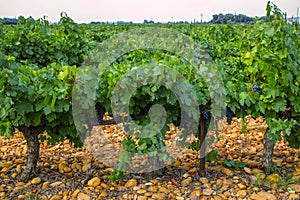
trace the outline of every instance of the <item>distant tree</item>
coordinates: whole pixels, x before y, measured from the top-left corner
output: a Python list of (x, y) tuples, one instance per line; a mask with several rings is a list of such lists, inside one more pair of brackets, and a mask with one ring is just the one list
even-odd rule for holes
[(1, 22), (2, 20), (5, 22), (3, 23), (7, 25), (12, 24), (17, 24), (18, 23), (18, 19), (12, 18), (5, 18), (1, 19), (0, 18)]
[(89, 24), (101, 24), (101, 22), (95, 22), (93, 21)]
[(251, 23), (255, 20), (254, 19), (245, 15), (241, 14), (236, 15), (230, 14), (220, 14), (216, 15), (213, 15), (213, 19), (208, 23), (217, 24), (225, 24), (229, 21), (231, 21), (233, 23)]

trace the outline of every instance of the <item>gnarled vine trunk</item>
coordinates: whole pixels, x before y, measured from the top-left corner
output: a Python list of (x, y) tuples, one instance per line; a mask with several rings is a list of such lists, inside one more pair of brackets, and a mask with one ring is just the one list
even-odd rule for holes
[(41, 126), (37, 127), (30, 127), (20, 126), (22, 127), (18, 127), (18, 128), (23, 134), (26, 140), (27, 144), (27, 156), (26, 167), (21, 176), (20, 180), (25, 182), (34, 177), (37, 173), (36, 167), (39, 157), (40, 144), (39, 143), (38, 136), (44, 129), (45, 128)]
[(271, 139), (269, 139), (268, 134), (268, 130), (267, 130), (264, 135), (264, 146), (262, 162), (264, 170), (268, 172), (272, 166), (273, 165), (272, 158), (275, 144), (273, 143)]
[(205, 117), (200, 117), (200, 124), (198, 130), (199, 132), (200, 130), (200, 155), (199, 172), (199, 176), (201, 177), (205, 177), (205, 164), (206, 146), (206, 141), (207, 131), (206, 122), (204, 118)]

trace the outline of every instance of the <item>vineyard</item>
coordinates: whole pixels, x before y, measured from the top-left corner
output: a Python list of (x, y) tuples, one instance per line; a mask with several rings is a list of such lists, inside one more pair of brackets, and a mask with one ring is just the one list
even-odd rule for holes
[[(229, 22), (223, 25), (205, 24), (98, 25), (77, 24), (65, 13), (61, 14), (60, 24), (51, 24), (45, 19), (20, 18), (17, 25), (0, 25), (0, 135), (4, 136), (0, 142), (0, 199), (7, 199), (197, 199), (201, 198), (228, 199), (300, 199), (300, 193), (300, 27), (298, 23), (287, 24), (283, 14), (275, 5), (268, 3), (266, 10), (267, 21), (258, 19), (252, 24), (233, 24)], [(26, 192), (18, 189), (24, 187)]]

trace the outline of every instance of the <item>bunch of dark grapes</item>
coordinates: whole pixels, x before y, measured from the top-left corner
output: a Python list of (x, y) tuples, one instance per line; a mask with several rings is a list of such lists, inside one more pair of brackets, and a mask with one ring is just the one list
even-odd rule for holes
[(289, 108), (284, 111), (278, 112), (277, 114), (277, 118), (284, 120), (290, 120), (292, 116), (292, 113), (290, 108)]
[(262, 92), (262, 89), (259, 87), (261, 86), (255, 85), (252, 87), (252, 91), (254, 92), (258, 92), (261, 96)]
[(245, 104), (241, 107), (244, 112), (247, 110), (247, 105)]
[(42, 117), (42, 121), (45, 125), (46, 123), (47, 125), (48, 121), (45, 115), (43, 115)]
[(296, 131), (299, 129), (298, 123), (297, 125), (296, 123), (293, 127), (293, 130)]
[(228, 125), (231, 125), (232, 119), (234, 115), (234, 114), (230, 108), (228, 107), (226, 107), (226, 117)]
[(103, 108), (99, 102), (98, 101), (95, 105), (95, 108), (97, 112), (97, 119), (99, 123), (103, 122), (103, 117), (106, 111), (104, 107)]
[(178, 127), (180, 124), (180, 119), (175, 120), (177, 121), (173, 121), (173, 125)]
[(201, 104), (199, 107), (201, 116), (205, 117), (203, 118), (207, 120), (210, 118), (210, 111), (208, 110), (204, 110), (203, 106)]

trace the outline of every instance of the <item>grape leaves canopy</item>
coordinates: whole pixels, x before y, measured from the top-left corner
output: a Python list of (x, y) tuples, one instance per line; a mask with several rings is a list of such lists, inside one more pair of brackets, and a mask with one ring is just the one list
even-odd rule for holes
[[(106, 105), (106, 109), (109, 110), (111, 106), (116, 122), (123, 123), (126, 127), (129, 123), (129, 132), (131, 134), (137, 130), (142, 133), (139, 136), (135, 134), (135, 138), (140, 138), (140, 142), (144, 138), (152, 138), (152, 142), (157, 143), (164, 138), (167, 127), (166, 119), (161, 118), (165, 112), (155, 113), (156, 119), (153, 114), (151, 118), (151, 123), (144, 127), (140, 125), (136, 125), (131, 119), (128, 105), (135, 91), (142, 86), (149, 87), (149, 91), (155, 92), (154, 84), (158, 84), (158, 89), (162, 84), (167, 89), (172, 91), (179, 101), (181, 117), (180, 129), (183, 130), (183, 139), (190, 134), (197, 134), (198, 130), (198, 121), (200, 116), (198, 107), (201, 102), (207, 102), (207, 98), (211, 98), (211, 110), (214, 115), (220, 117), (222, 108), (225, 104), (225, 92), (220, 75), (209, 55), (194, 41), (185, 35), (173, 30), (162, 28), (149, 27), (145, 28), (138, 28), (123, 32), (112, 37), (100, 44), (90, 55), (80, 69), (73, 94), (73, 108), (74, 120), (83, 140), (88, 136), (87, 132), (91, 130), (91, 125), (95, 124), (96, 115), (94, 111), (95, 102), (100, 100), (102, 105)], [(151, 51), (162, 50), (172, 53), (179, 56), (191, 65), (182, 69), (184, 75), (193, 73), (194, 77), (187, 81), (178, 71), (168, 66), (157, 63), (149, 56), (149, 63), (141, 66), (128, 66), (124, 69), (116, 69), (110, 65), (123, 55), (139, 49), (153, 50)], [(157, 151), (165, 150), (164, 144), (158, 145), (154, 149), (148, 148), (144, 148), (145, 142), (136, 149), (132, 149), (125, 152), (132, 154), (131, 157), (136, 154), (147, 153), (158, 155)], [(114, 74), (114, 80), (108, 91), (99, 86), (99, 76), (106, 81), (107, 77), (102, 77), (106, 70)], [(203, 89), (195, 86), (200, 82), (205, 82), (209, 91), (207, 96), (199, 95), (195, 89)], [(111, 155), (107, 155), (106, 162), (112, 161)], [(159, 111), (161, 107), (157, 107), (153, 110)], [(141, 100), (139, 103), (145, 103), (146, 99)], [(162, 106), (168, 105), (166, 101)], [(104, 159), (102, 153), (100, 159)], [(151, 170), (156, 169), (152, 165)], [(192, 86), (189, 82), (196, 84)], [(152, 129), (157, 126), (157, 130)], [(126, 113), (125, 116), (120, 113)], [(156, 121), (157, 124), (152, 124)]]
[[(300, 25), (295, 23), (288, 25), (281, 11), (275, 6), (268, 2), (267, 9), (268, 22), (258, 20), (252, 25), (231, 24), (221, 25), (152, 25), (148, 26), (138, 25), (113, 26), (107, 25), (78, 25), (63, 13), (60, 25), (51, 25), (43, 20), (37, 20), (20, 18), (21, 23), (15, 26), (5, 26), (0, 23), (0, 51), (5, 54), (0, 53), (0, 135), (12, 136), (16, 128), (22, 131), (29, 142), (29, 148), (33, 148), (36, 155), (29, 158), (27, 163), (35, 167), (38, 156), (38, 135), (46, 130), (49, 136), (50, 142), (57, 142), (67, 138), (79, 145), (81, 142), (77, 130), (82, 140), (88, 137), (90, 129), (100, 121), (105, 110), (114, 114), (116, 121), (125, 124), (129, 121), (134, 127), (127, 126), (129, 137), (122, 142), (125, 153), (114, 152), (114, 156), (124, 162), (130, 160), (130, 154), (149, 154), (158, 155), (165, 147), (163, 142), (168, 123), (182, 121), (176, 125), (189, 128), (182, 132), (184, 137), (191, 133), (199, 135), (195, 129), (199, 118), (206, 118), (218, 116), (225, 106), (225, 90), (228, 117), (250, 115), (254, 117), (263, 116), (268, 124), (268, 130), (265, 135), (265, 160), (271, 160), (274, 143), (282, 137), (293, 147), (298, 148), (300, 144), (300, 99), (299, 95), (300, 71)], [(158, 119), (157, 129), (162, 130), (149, 133), (148, 138), (141, 137), (131, 129), (145, 127)], [(136, 114), (142, 113), (145, 109), (150, 112), (148, 117), (137, 119)], [(131, 118), (120, 118), (119, 111), (126, 111)], [(122, 170), (129, 166), (121, 163), (117, 167)], [(34, 173), (35, 169), (28, 167), (27, 173)], [(199, 150), (199, 143), (190, 147)], [(210, 128), (214, 127), (213, 120), (206, 120), (211, 123)], [(100, 112), (95, 112), (95, 103)], [(191, 123), (186, 123), (185, 119), (191, 119)], [(164, 153), (162, 159), (169, 159)], [(200, 105), (200, 114), (197, 106)], [(178, 120), (177, 116), (183, 117)], [(134, 141), (133, 137), (139, 140)]]

